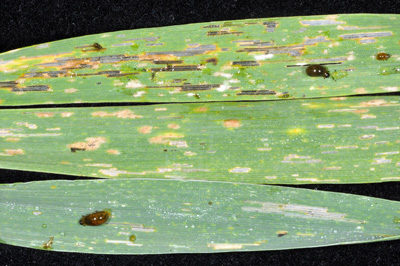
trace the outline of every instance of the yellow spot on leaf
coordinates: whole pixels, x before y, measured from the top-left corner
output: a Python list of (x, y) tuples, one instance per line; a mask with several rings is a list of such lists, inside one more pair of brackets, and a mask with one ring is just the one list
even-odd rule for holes
[(288, 134), (292, 135), (296, 135), (301, 134), (305, 132), (305, 130), (301, 128), (296, 128), (288, 130)]
[(112, 117), (114, 116), (120, 118), (128, 118), (132, 119), (141, 118), (144, 116), (134, 114), (131, 110), (127, 109), (126, 110), (118, 111), (113, 113), (109, 113), (104, 111), (93, 112), (92, 115), (92, 116), (99, 117)]

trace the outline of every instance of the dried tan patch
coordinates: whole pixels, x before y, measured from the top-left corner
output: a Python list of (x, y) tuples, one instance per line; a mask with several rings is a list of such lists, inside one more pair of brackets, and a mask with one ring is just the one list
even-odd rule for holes
[(54, 113), (47, 112), (43, 112), (41, 113), (35, 113), (36, 116), (39, 117), (47, 118), (55, 116), (54, 115)]
[(355, 89), (355, 93), (362, 94), (367, 93), (366, 89), (364, 88), (357, 88), (359, 89)]
[(154, 127), (151, 126), (143, 126), (139, 128), (139, 133), (146, 134), (148, 134), (152, 132), (152, 128)]
[(149, 139), (149, 142), (153, 144), (164, 144), (168, 143), (171, 139), (179, 138), (183, 138), (184, 136), (185, 135), (171, 133), (167, 133), (167, 134), (160, 135)]
[(330, 99), (330, 100), (337, 101), (342, 101), (347, 99), (347, 97), (333, 97), (331, 98)]
[(63, 117), (69, 117), (73, 115), (75, 113), (71, 112), (62, 112), (61, 115)]
[(106, 142), (106, 138), (102, 137), (91, 137), (89, 138), (85, 138), (86, 142), (79, 142), (67, 145), (67, 147), (73, 149), (77, 150), (88, 151), (97, 150), (101, 145), (102, 144)]
[(74, 93), (78, 91), (77, 89), (73, 88), (67, 88), (69, 89), (65, 89), (64, 92), (67, 93)]
[(94, 112), (93, 111), (92, 116), (99, 117), (110, 117), (114, 116), (120, 118), (127, 118), (132, 119), (141, 118), (144, 116), (134, 114), (131, 110), (127, 109), (125, 110), (123, 110), (112, 113), (110, 113), (103, 111)]
[(20, 149), (4, 149), (5, 152), (0, 155), (11, 156), (18, 155), (22, 155), (24, 154), (24, 150)]
[(21, 140), (20, 138), (6, 138), (5, 141), (12, 142), (17, 142)]
[(114, 155), (118, 155), (121, 153), (117, 150), (113, 149), (110, 149), (106, 151), (108, 152), (106, 153)]
[(178, 129), (181, 127), (177, 124), (170, 124), (169, 123), (168, 128), (174, 129)]
[(129, 81), (126, 85), (126, 88), (140, 88), (145, 86), (137, 80), (133, 80)]
[(208, 110), (208, 108), (206, 107), (200, 107), (193, 110), (195, 112), (207, 112)]
[(361, 102), (360, 105), (360, 106), (369, 107), (374, 107), (385, 106), (389, 104), (384, 100), (382, 99), (376, 99), (378, 100), (373, 100), (365, 102)]
[(233, 119), (229, 120), (225, 120), (223, 124), (225, 126), (223, 127), (230, 128), (238, 128), (242, 126), (239, 120)]
[(366, 109), (360, 109), (352, 111), (352, 113), (353, 113), (359, 114), (366, 113), (370, 110)]
[(65, 65), (60, 67), (61, 69), (65, 68), (67, 69), (71, 69), (80, 68), (82, 64), (83, 65), (88, 65), (92, 66), (95, 65), (95, 62), (93, 62), (89, 59), (84, 59), (80, 60), (76, 60), (66, 61)]

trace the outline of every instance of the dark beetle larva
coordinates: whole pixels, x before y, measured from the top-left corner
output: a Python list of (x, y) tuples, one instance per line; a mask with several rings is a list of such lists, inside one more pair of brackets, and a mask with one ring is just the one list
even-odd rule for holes
[(329, 72), (327, 68), (321, 65), (315, 64), (311, 65), (309, 65), (306, 69), (306, 73), (308, 76), (315, 77), (320, 77), (329, 78), (330, 76)]
[(96, 211), (93, 213), (83, 216), (82, 217), (79, 222), (81, 225), (86, 226), (97, 226), (101, 225), (105, 223), (110, 219), (111, 215), (112, 214), (108, 211), (104, 210), (105, 211)]
[(379, 60), (387, 60), (391, 57), (390, 54), (384, 53), (379, 53), (376, 55), (376, 59)]

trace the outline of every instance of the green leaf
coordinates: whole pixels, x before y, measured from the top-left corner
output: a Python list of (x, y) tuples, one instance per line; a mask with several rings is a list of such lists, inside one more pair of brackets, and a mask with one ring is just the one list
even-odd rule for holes
[[(254, 185), (233, 183), (137, 179), (126, 180), (50, 181), (0, 185), (2, 200), (0, 204), (0, 237), (4, 243), (20, 246), (58, 251), (111, 254), (209, 253), (214, 252), (271, 250), (310, 247), (400, 239), (400, 203), (381, 199), (336, 193), (283, 187)], [(111, 213), (111, 220), (99, 226), (83, 226), (78, 223), (82, 216), (105, 209)]]
[(379, 97), (357, 97), (305, 100), (260, 102), (181, 104), (171, 104), (127, 107), (69, 108), (3, 110), (0, 117), (1, 129), (0, 167), (16, 169), (105, 178), (144, 178), (191, 179), (217, 181), (225, 181), (266, 184), (345, 183), (359, 183), (393, 181), (399, 180), (400, 142), (398, 131), (399, 98), (395, 96)]
[[(399, 91), (399, 62), (395, 59), (399, 41), (396, 36), (400, 34), (400, 15), (345, 14), (323, 16), (273, 18), (214, 22), (148, 29), (131, 30), (99, 34), (42, 44), (11, 51), (0, 55), (0, 97), (2, 105), (24, 105), (58, 103), (117, 102), (178, 102), (268, 100), (295, 98), (310, 98)], [(305, 75), (306, 64), (325, 64), (331, 74), (331, 78), (312, 77)], [(377, 61), (376, 55), (382, 52), (394, 55), (387, 60)]]

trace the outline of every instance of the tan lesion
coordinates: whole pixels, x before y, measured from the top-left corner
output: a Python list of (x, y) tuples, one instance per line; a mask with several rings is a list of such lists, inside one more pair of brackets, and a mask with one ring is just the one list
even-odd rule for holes
[(8, 156), (21, 155), (25, 154), (24, 150), (22, 149), (2, 149), (5, 151), (2, 153), (0, 153), (0, 156)]
[(102, 137), (91, 137), (89, 138), (85, 138), (86, 142), (78, 142), (71, 144), (67, 145), (67, 147), (71, 149), (72, 152), (81, 151), (90, 151), (97, 150), (101, 145), (102, 144), (106, 142), (106, 138)]
[(165, 144), (170, 142), (172, 140), (170, 139), (183, 138), (184, 136), (184, 135), (173, 133), (168, 133), (160, 135), (159, 135), (155, 137), (149, 138), (149, 142), (152, 144)]
[(135, 114), (135, 113), (128, 109), (125, 110), (117, 111), (113, 113), (111, 113), (104, 111), (100, 111), (94, 112), (93, 111), (92, 116), (99, 117), (109, 117), (126, 118), (133, 119), (142, 118), (143, 116)]

